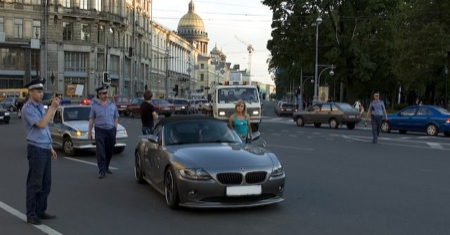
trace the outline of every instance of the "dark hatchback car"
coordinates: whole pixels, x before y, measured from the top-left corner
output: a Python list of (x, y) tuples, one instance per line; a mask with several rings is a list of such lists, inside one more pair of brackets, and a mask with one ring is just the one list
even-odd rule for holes
[(173, 99), (168, 99), (169, 103), (172, 103), (175, 107), (175, 114), (189, 114), (189, 109), (190, 103), (188, 99), (179, 98), (175, 98)]
[(297, 126), (303, 126), (306, 124), (314, 124), (315, 127), (319, 127), (323, 124), (329, 124), (330, 128), (336, 129), (341, 125), (345, 124), (349, 130), (354, 129), (357, 123), (361, 121), (361, 117), (359, 111), (347, 103), (319, 103), (313, 105), (305, 110), (296, 112), (293, 115), (293, 120), (296, 122)]
[(152, 99), (151, 102), (153, 105), (158, 115), (163, 115), (166, 117), (168, 117), (175, 113), (175, 106), (164, 99)]
[(121, 95), (114, 95), (113, 97), (113, 101), (114, 101), (118, 110), (119, 114), (123, 114), (126, 116), (128, 115), (127, 110), (127, 108), (130, 104), (130, 100), (128, 97)]
[(280, 102), (275, 108), (275, 112), (278, 116), (282, 116), (284, 115), (289, 116), (293, 115), (293, 113), (297, 112), (297, 109), (295, 104), (286, 102)]
[(136, 117), (136, 116), (140, 117), (141, 115), (140, 111), (140, 107), (143, 102), (145, 102), (143, 98), (132, 98), (130, 104), (127, 108), (127, 112), (130, 117)]
[(381, 131), (386, 133), (392, 130), (398, 130), (401, 134), (405, 134), (407, 131), (420, 132), (424, 132), (428, 135), (433, 136), (438, 135), (438, 133), (443, 133), (446, 137), (450, 137), (450, 112), (443, 108), (437, 106), (425, 105), (416, 105), (407, 107), (394, 114), (389, 114), (387, 120), (383, 117), (383, 122), (381, 127)]

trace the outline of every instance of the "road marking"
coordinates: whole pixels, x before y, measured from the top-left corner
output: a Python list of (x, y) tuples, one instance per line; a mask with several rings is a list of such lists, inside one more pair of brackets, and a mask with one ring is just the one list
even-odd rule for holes
[[(63, 157), (66, 159), (73, 161), (82, 163), (90, 165), (97, 166), (97, 163), (93, 163), (88, 161), (81, 160), (69, 157)], [(114, 170), (118, 170), (118, 168), (112, 167), (110, 165), (109, 169)]]
[[(26, 222), (27, 219), (25, 214), (24, 214), (10, 206), (0, 201), (0, 208), (1, 208), (9, 213), (22, 220)], [(33, 226), (46, 234), (55, 235), (61, 235), (63, 234), (45, 225), (31, 225)]]
[(438, 143), (432, 142), (426, 142), (431, 148), (436, 149), (444, 149), (443, 146)]
[(312, 148), (308, 148), (296, 147), (292, 147), (284, 145), (277, 145), (269, 144), (265, 147), (268, 148), (273, 147), (277, 148), (290, 149), (301, 150), (314, 151), (314, 149)]

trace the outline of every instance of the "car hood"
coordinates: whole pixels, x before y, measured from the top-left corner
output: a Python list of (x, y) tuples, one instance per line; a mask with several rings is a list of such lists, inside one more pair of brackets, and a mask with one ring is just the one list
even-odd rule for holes
[[(89, 123), (88, 121), (65, 121), (64, 124), (76, 130), (78, 130), (83, 132), (87, 132), (88, 131)], [(118, 130), (121, 130), (126, 129), (121, 125), (119, 124), (118, 126)]]
[(274, 165), (270, 152), (263, 148), (257, 146), (241, 144), (217, 144), (195, 144), (171, 146), (167, 149), (172, 153), (173, 158), (172, 160), (177, 162), (186, 167), (202, 167), (206, 170), (211, 169), (234, 169), (238, 166), (245, 167), (272, 166)]

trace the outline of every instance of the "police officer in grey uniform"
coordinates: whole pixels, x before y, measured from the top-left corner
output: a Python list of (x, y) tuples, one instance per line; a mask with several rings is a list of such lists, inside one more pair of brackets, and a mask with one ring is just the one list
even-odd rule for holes
[(93, 102), (89, 118), (88, 140), (92, 140), (92, 128), (95, 127), (95, 138), (97, 161), (99, 172), (98, 178), (100, 179), (104, 178), (106, 173), (111, 174), (113, 173), (109, 170), (109, 165), (111, 160), (116, 140), (116, 134), (118, 123), (119, 114), (116, 105), (107, 98), (108, 85), (104, 85), (96, 89), (98, 98), (95, 102)]
[(54, 97), (48, 107), (46, 112), (42, 103), (43, 91), (45, 80), (34, 80), (25, 86), (28, 88), (29, 98), (22, 108), (22, 120), (27, 137), (27, 155), (29, 163), (29, 168), (27, 177), (26, 198), (26, 210), (27, 222), (34, 225), (40, 225), (42, 219), (52, 219), (56, 216), (46, 213), (47, 207), (47, 201), (51, 187), (51, 159), (57, 159), (57, 154), (52, 147), (52, 140), (48, 126), (48, 124), (52, 118), (60, 102), (60, 98)]

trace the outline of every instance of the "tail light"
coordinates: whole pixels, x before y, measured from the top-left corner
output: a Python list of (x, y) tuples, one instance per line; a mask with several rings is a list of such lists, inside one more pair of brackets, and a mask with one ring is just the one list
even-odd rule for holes
[(450, 119), (449, 117), (446, 121), (446, 124), (450, 123)]
[(297, 112), (298, 110), (299, 109), (294, 109), (294, 112)]
[(280, 111), (285, 111), (285, 109), (284, 108), (280, 108)]
[(81, 102), (81, 104), (85, 105), (89, 105), (90, 104), (90, 100), (88, 99), (83, 99)]

